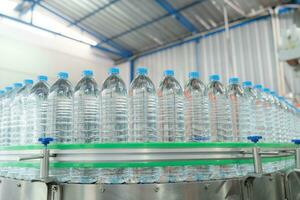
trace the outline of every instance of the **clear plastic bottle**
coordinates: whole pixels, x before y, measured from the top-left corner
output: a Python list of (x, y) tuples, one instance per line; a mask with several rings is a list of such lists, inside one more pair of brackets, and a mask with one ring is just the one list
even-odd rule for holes
[(212, 75), (208, 78), (210, 78), (210, 82), (208, 85), (209, 110), (210, 116), (210, 120), (211, 140), (214, 142), (231, 142), (233, 141), (233, 137), (231, 121), (230, 108), (228, 99), (226, 95), (226, 92), (223, 86), (220, 82), (219, 79), (220, 79), (219, 75)]
[[(274, 115), (272, 107), (273, 105), (273, 100), (270, 94), (270, 90), (268, 88), (264, 88), (262, 94), (263, 103), (264, 109), (264, 113), (265, 117), (264, 118), (266, 123), (265, 124), (265, 131), (263, 141), (269, 143), (273, 142), (273, 135), (274, 127), (273, 129), (274, 123)], [(268, 173), (276, 171), (277, 167), (277, 163), (275, 162), (268, 162), (263, 165), (263, 170)]]
[(293, 130), (293, 107), (286, 99), (285, 102), (287, 106), (287, 116), (288, 120), (287, 123), (288, 121), (287, 126), (287, 142), (291, 141), (294, 135)]
[[(68, 73), (64, 72), (58, 72), (58, 80), (52, 85), (50, 89), (50, 93), (48, 97), (48, 120), (47, 120), (49, 131), (47, 131), (48, 136), (54, 138), (54, 143), (64, 144), (72, 142), (74, 137), (73, 130), (73, 89), (72, 85), (68, 80)], [(50, 169), (50, 176), (53, 176), (57, 181), (61, 182), (70, 181), (70, 169)]]
[(9, 146), (10, 137), (9, 133), (10, 129), (10, 113), (11, 115), (10, 107), (9, 105), (11, 101), (10, 98), (11, 94), (13, 90), (13, 88), (9, 86), (7, 87), (5, 87), (5, 91), (6, 91), (2, 101), (3, 105), (2, 117), (2, 121), (1, 134), (2, 134), (0, 140), (1, 138), (1, 146)]
[[(46, 136), (47, 122), (48, 97), (49, 93), (49, 86), (47, 82), (48, 77), (43, 75), (39, 75), (36, 83), (31, 87), (29, 95), (27, 99), (27, 107), (25, 110), (25, 115), (27, 119), (25, 125), (25, 127), (21, 133), (24, 136), (22, 141), (21, 139), (21, 145), (30, 145), (39, 144), (38, 139)], [(39, 169), (35, 168), (25, 168), (21, 174), (21, 179), (28, 180), (39, 180)]]
[[(147, 68), (139, 67), (137, 70), (137, 76), (131, 84), (129, 91), (129, 141), (132, 142), (146, 143), (149, 142), (158, 142), (157, 127), (157, 99), (155, 87), (154, 85), (147, 75)], [(160, 175), (159, 176), (160, 171), (158, 167), (146, 168), (132, 168), (131, 182), (136, 183), (149, 183), (158, 182)]]
[[(0, 90), (0, 146), (2, 146), (2, 134), (3, 128), (2, 130), (3, 122), (2, 124), (3, 110), (3, 101), (5, 97), (5, 90)], [(3, 176), (3, 167), (0, 167), (0, 176)]]
[[(10, 99), (11, 94), (13, 90), (13, 87), (8, 86), (6, 87), (5, 88), (5, 93), (3, 97), (2, 102), (3, 108), (1, 116), (1, 138), (0, 136), (1, 143), (0, 145), (3, 146), (9, 146), (10, 137), (9, 133), (10, 127), (10, 108), (9, 103), (11, 102)], [(7, 177), (9, 168), (8, 167), (5, 167), (1, 168), (1, 176)]]
[(252, 135), (256, 135), (256, 129), (255, 131), (256, 126), (255, 113), (255, 103), (257, 95), (255, 91), (252, 87), (252, 82), (250, 81), (247, 81), (243, 82), (243, 87), (245, 99), (245, 109), (246, 115), (244, 116), (247, 122), (245, 127), (241, 127), (241, 142), (250, 142), (247, 138), (247, 137)]
[(2, 141), (1, 140), (2, 136), (2, 128), (3, 124), (2, 120), (3, 114), (3, 110), (4, 106), (3, 103), (5, 96), (5, 90), (0, 90), (0, 147), (2, 144), (1, 145)]
[(18, 103), (15, 103), (17, 99), (19, 91), (22, 89), (22, 83), (14, 83), (13, 85), (14, 87), (10, 95), (10, 100), (8, 106), (10, 107), (10, 111), (9, 128), (9, 132), (8, 130), (9, 136), (8, 137), (9, 142), (9, 146), (16, 146), (20, 144), (16, 143), (15, 142), (15, 137), (18, 137), (19, 139), (19, 135), (15, 135), (15, 130), (19, 129), (18, 128), (15, 123), (16, 122), (15, 118), (18, 117), (15, 113), (16, 110), (20, 110), (20, 107)]
[(36, 82), (31, 89), (28, 99), (27, 107), (26, 116), (28, 116), (26, 126), (26, 133), (24, 139), (24, 144), (39, 144), (38, 139), (46, 136), (47, 126), (47, 114), (48, 104), (49, 86), (47, 82), (48, 78), (48, 77), (43, 75), (39, 75)]
[(279, 99), (281, 108), (281, 117), (282, 115), (280, 122), (282, 132), (281, 137), (281, 141), (282, 143), (286, 142), (290, 142), (288, 140), (288, 122), (289, 124), (288, 119), (289, 121), (288, 116), (288, 108), (285, 101), (284, 97), (280, 96), (279, 95)]
[[(158, 93), (158, 130), (159, 136), (163, 142), (184, 142), (184, 113), (183, 92), (182, 88), (178, 82), (174, 77), (174, 70), (165, 70), (163, 79), (160, 83), (157, 93)], [(164, 167), (161, 176), (162, 176), (161, 180), (164, 182), (178, 182), (186, 180), (186, 176), (185, 172), (184, 167)]]
[[(85, 144), (98, 143), (100, 142), (100, 98), (98, 85), (93, 76), (93, 71), (89, 70), (84, 70), (82, 73), (82, 78), (77, 84), (75, 88), (74, 95), (74, 131), (75, 135), (74, 140), (75, 143)], [(72, 168), (71, 173), (71, 182), (78, 183), (93, 183), (97, 181), (99, 172), (97, 169), (84, 169)]]
[(17, 93), (13, 101), (12, 102), (12, 106), (11, 111), (12, 115), (11, 120), (12, 118), (11, 124), (12, 122), (11, 137), (11, 141), (12, 145), (17, 145), (24, 144), (23, 139), (24, 141), (26, 125), (26, 121), (28, 118), (26, 115), (27, 103), (27, 99), (29, 95), (31, 88), (32, 88), (33, 80), (27, 79), (24, 82), (23, 86)]
[[(188, 142), (206, 142), (210, 141), (210, 127), (209, 123), (208, 102), (206, 87), (203, 82), (199, 78), (199, 73), (195, 71), (189, 73), (189, 80), (185, 86), (184, 92), (185, 100), (185, 113), (184, 117), (185, 121), (185, 140)], [(211, 175), (209, 166), (187, 166), (186, 168), (187, 172), (188, 180), (191, 181), (209, 180)]]
[(203, 82), (199, 78), (199, 72), (189, 72), (189, 80), (185, 87), (184, 91), (185, 101), (185, 140), (191, 142), (205, 142), (210, 140), (210, 132), (208, 110), (208, 98), (206, 92), (206, 87)]
[[(128, 112), (127, 93), (126, 86), (124, 82), (120, 77), (118, 68), (111, 68), (109, 71), (109, 77), (104, 81), (101, 92), (101, 130), (101, 141), (104, 143), (123, 143), (128, 141)], [(100, 183), (123, 183), (128, 182), (129, 173), (127, 169), (120, 168), (116, 169), (112, 168), (107, 168), (101, 169), (100, 176)]]
[(262, 136), (264, 142), (265, 138), (266, 122), (265, 116), (264, 105), (264, 101), (262, 95), (262, 85), (258, 85), (260, 84), (254, 86), (254, 89), (257, 95), (256, 94), (255, 107), (255, 119), (256, 119), (255, 123), (256, 127), (255, 130), (255, 134), (259, 136)]
[(230, 108), (231, 117), (231, 121), (233, 137), (232, 141), (234, 142), (242, 140), (241, 139), (241, 137), (245, 135), (244, 130), (245, 132), (245, 127), (247, 127), (249, 122), (248, 119), (249, 117), (246, 108), (245, 102), (246, 100), (244, 96), (244, 92), (239, 83), (239, 79), (235, 77), (233, 77), (229, 79), (229, 84), (227, 88), (227, 94), (229, 102)]
[[(33, 81), (29, 79), (25, 79), (24, 82), (23, 87), (19, 89), (11, 103), (11, 145), (14, 146), (20, 145), (22, 140), (24, 139), (24, 135), (25, 125), (27, 118), (27, 116), (25, 116), (25, 112), (27, 108), (27, 99), (31, 88), (33, 83)], [(21, 168), (15, 167), (17, 168), (12, 168), (9, 173), (9, 176), (15, 178), (19, 178), (23, 177), (25, 168)]]
[(266, 142), (272, 142), (273, 126), (273, 116), (272, 103), (272, 99), (270, 95), (270, 91), (268, 88), (264, 88), (262, 94), (263, 104), (264, 108), (264, 112), (266, 123), (264, 136), (266, 136), (262, 139)]
[[(209, 110), (211, 137), (212, 142), (232, 142), (234, 138), (232, 131), (231, 117), (230, 110), (230, 106), (229, 101), (227, 97), (226, 92), (223, 86), (220, 82), (220, 78), (219, 75), (213, 75), (209, 76), (210, 82), (208, 85)], [(212, 166), (211, 168), (212, 174), (212, 178), (228, 178), (234, 176), (238, 170), (237, 165), (224, 165), (222, 166)]]
[[(6, 106), (9, 106), (10, 113), (9, 117), (9, 124), (7, 134), (8, 146), (16, 146), (19, 144), (14, 143), (13, 139), (15, 138), (13, 137), (19, 137), (19, 135), (15, 135), (15, 131), (17, 128), (15, 122), (15, 118), (16, 116), (14, 112), (19, 106), (18, 104), (14, 104), (16, 98), (18, 93), (22, 87), (22, 83), (14, 83), (13, 85), (14, 87), (10, 95), (9, 100), (9, 104)], [(17, 178), (19, 173), (18, 167), (9, 167), (8, 169), (7, 176), (11, 178)]]
[(270, 94), (270, 95), (272, 99), (272, 107), (271, 107), (273, 115), (273, 127), (272, 138), (272, 142), (279, 142), (280, 140), (280, 136), (282, 133), (281, 127), (280, 124), (280, 117), (281, 119), (280, 110), (280, 103), (278, 97), (278, 96), (275, 91), (271, 91)]
[[(244, 82), (243, 83), (244, 99), (243, 106), (241, 116), (243, 122), (240, 123), (240, 136), (241, 134), (240, 141), (243, 142), (250, 142), (247, 138), (249, 137), (247, 136), (252, 136), (257, 135), (255, 131), (256, 126), (255, 121), (256, 123), (255, 116), (255, 109), (256, 93), (252, 87), (252, 82), (250, 81), (246, 81)], [(250, 164), (240, 164), (239, 167), (240, 171), (239, 176), (244, 176), (255, 171), (252, 163)]]

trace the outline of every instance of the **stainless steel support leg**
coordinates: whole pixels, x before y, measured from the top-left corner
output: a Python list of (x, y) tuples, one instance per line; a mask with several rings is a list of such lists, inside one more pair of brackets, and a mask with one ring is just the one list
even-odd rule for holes
[(261, 174), (263, 173), (262, 164), (260, 153), (260, 148), (256, 147), (253, 147), (253, 154), (254, 168), (254, 172), (257, 174)]
[(43, 151), (43, 158), (41, 159), (40, 168), (40, 177), (41, 179), (46, 181), (48, 179), (49, 175), (49, 160), (50, 154), (48, 149), (46, 148), (44, 148)]
[(295, 153), (295, 159), (296, 169), (300, 169), (300, 148), (296, 148)]

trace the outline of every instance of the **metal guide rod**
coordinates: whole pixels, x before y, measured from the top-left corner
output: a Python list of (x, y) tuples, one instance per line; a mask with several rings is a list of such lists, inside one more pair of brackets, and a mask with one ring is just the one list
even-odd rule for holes
[(260, 148), (258, 147), (253, 147), (253, 152), (252, 150), (253, 154), (254, 168), (254, 172), (258, 174), (262, 174), (263, 173), (262, 164), (260, 152)]
[(50, 153), (49, 149), (45, 148), (43, 150), (43, 158), (41, 159), (40, 168), (40, 178), (43, 180), (47, 180), (49, 176), (49, 163)]

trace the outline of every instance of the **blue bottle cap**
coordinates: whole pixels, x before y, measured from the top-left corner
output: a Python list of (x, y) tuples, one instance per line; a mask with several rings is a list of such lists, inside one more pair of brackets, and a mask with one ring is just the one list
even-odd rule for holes
[(0, 90), (0, 94), (4, 94), (6, 92), (4, 90)]
[(219, 81), (220, 80), (220, 76), (217, 74), (212, 74), (214, 75), (210, 75), (209, 78), (210, 81)]
[(83, 76), (93, 76), (93, 71), (91, 70), (83, 70), (82, 75)]
[(229, 84), (238, 84), (239, 82), (239, 78), (235, 77), (231, 77), (229, 80)]
[(115, 75), (119, 74), (119, 68), (115, 67), (113, 67), (108, 70), (109, 75)]
[(68, 75), (69, 76), (67, 72), (59, 72), (58, 74), (58, 78), (61, 79), (68, 79)]
[(33, 84), (33, 80), (30, 79), (26, 79), (23, 81), (25, 85), (29, 84)]
[(279, 100), (285, 101), (285, 98), (282, 96), (277, 97), (279, 98)]
[(300, 139), (295, 139), (291, 140), (291, 142), (297, 145), (300, 145)]
[(252, 86), (252, 82), (250, 81), (244, 81), (243, 83), (243, 87), (251, 87)]
[(39, 81), (47, 81), (48, 79), (48, 77), (44, 75), (39, 75), (38, 78)]
[(257, 89), (261, 90), (262, 89), (262, 85), (258, 84), (256, 85), (254, 85), (254, 89)]
[(263, 136), (254, 135), (252, 136), (248, 136), (247, 139), (254, 143), (260, 142), (258, 141), (263, 138), (261, 137)]
[(270, 93), (270, 89), (266, 88), (263, 88), (263, 92), (270, 94), (268, 93)]
[(274, 96), (278, 96), (277, 95), (275, 91), (270, 91), (270, 94)]
[(40, 138), (37, 140), (45, 146), (47, 146), (50, 142), (54, 141), (54, 139), (50, 137), (44, 137)]
[(200, 77), (200, 73), (196, 71), (191, 71), (190, 73), (189, 71), (188, 77), (189, 75), (189, 79), (198, 79)]
[(11, 86), (8, 86), (4, 88), (6, 89), (4, 90), (9, 91), (13, 89)]
[(164, 75), (167, 76), (174, 76), (174, 70), (172, 70), (168, 69), (164, 71)]
[(137, 70), (136, 69), (138, 75), (147, 75), (148, 73), (148, 69), (144, 67), (138, 67)]
[(22, 87), (22, 83), (15, 83), (12, 85), (16, 88), (18, 88)]

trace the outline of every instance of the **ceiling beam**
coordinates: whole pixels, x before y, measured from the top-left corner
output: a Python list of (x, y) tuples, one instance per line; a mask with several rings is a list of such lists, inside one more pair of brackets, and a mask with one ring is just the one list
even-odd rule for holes
[[(120, 33), (106, 40), (101, 42), (100, 44), (103, 44), (115, 39), (119, 38), (130, 33), (138, 30), (154, 23), (164, 19), (167, 17), (171, 16), (171, 13), (165, 13), (167, 14), (163, 15), (151, 20), (137, 26)], [(176, 10), (175, 13), (178, 13), (182, 11), (197, 5), (198, 4), (208, 0), (196, 0), (189, 4), (184, 6)]]
[(157, 4), (161, 7), (171, 15), (173, 15), (176, 20), (187, 30), (192, 33), (196, 33), (200, 31), (183, 15), (179, 12), (166, 0), (155, 0)]

